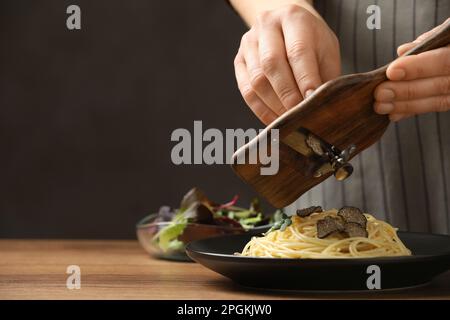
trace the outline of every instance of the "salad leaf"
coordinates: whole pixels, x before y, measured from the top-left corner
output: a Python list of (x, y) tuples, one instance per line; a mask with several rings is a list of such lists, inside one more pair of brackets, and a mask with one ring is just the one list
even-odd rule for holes
[(178, 213), (175, 217), (173, 221), (167, 226), (159, 231), (154, 237), (157, 242), (159, 246), (163, 251), (167, 251), (171, 249), (175, 246), (179, 246), (178, 242), (182, 242), (177, 239), (184, 231), (187, 225), (187, 220), (182, 213)]
[(280, 221), (284, 219), (284, 216), (286, 216), (284, 209), (280, 209), (276, 210), (272, 217), (272, 222), (276, 222)]
[(186, 241), (189, 242), (189, 239), (178, 240), (189, 223), (195, 223), (229, 227), (247, 230), (259, 225), (270, 223), (275, 223), (274, 229), (286, 228), (289, 224), (287, 217), (282, 210), (278, 210), (274, 215), (268, 216), (263, 214), (259, 200), (257, 198), (253, 199), (248, 209), (236, 206), (238, 195), (234, 196), (231, 201), (221, 205), (213, 202), (207, 198), (204, 192), (197, 188), (192, 188), (183, 198), (178, 209), (172, 209), (166, 206), (161, 207), (155, 221), (170, 222), (156, 234), (153, 239), (164, 252), (171, 251), (183, 250)]
[(202, 203), (209, 203), (209, 201), (204, 192), (199, 189), (195, 187), (188, 191), (184, 196), (180, 204), (180, 211), (183, 211), (190, 207), (193, 204), (197, 202)]
[(220, 205), (215, 209), (218, 210), (229, 208), (235, 205), (239, 197), (238, 195), (235, 195), (231, 201), (227, 203)]
[(177, 239), (174, 239), (169, 242), (168, 249), (170, 251), (176, 251), (183, 250), (185, 245), (183, 242)]
[(242, 229), (242, 226), (237, 220), (228, 218), (227, 216), (221, 216), (223, 217), (219, 217), (215, 218), (214, 222), (218, 225), (236, 228), (237, 229)]
[(267, 234), (275, 230), (279, 230), (284, 231), (288, 226), (292, 224), (291, 216), (289, 216), (285, 213), (284, 209), (279, 209), (274, 213), (273, 218), (273, 226), (264, 234)]
[(258, 198), (254, 198), (251, 203), (250, 206), (249, 210), (255, 212), (261, 212), (262, 210), (261, 211), (261, 206)]
[(262, 214), (260, 213), (259, 212), (256, 216), (243, 219), (242, 219), (239, 221), (244, 228), (245, 229), (249, 229), (255, 226), (258, 222), (262, 221)]
[(239, 220), (240, 219), (244, 219), (249, 218), (252, 216), (258, 215), (257, 214), (257, 212), (249, 210), (243, 209), (240, 211), (231, 211), (233, 212), (233, 216), (234, 218)]
[(213, 213), (210, 209), (209, 207), (202, 203), (196, 202), (194, 202), (184, 211), (182, 213), (185, 218), (190, 222), (199, 223), (210, 224), (212, 223), (214, 218)]

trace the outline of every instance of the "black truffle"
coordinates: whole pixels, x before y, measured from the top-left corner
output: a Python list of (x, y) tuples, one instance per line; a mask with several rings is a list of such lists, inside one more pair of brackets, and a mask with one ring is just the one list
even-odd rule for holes
[(360, 225), (356, 223), (349, 222), (345, 224), (345, 233), (350, 237), (363, 237), (367, 238), (368, 237), (368, 233), (366, 229)]
[(312, 134), (308, 134), (308, 135), (305, 141), (306, 143), (311, 149), (314, 153), (320, 156), (321, 156), (325, 153), (324, 152), (322, 148), (321, 141), (317, 137)]
[(317, 237), (321, 239), (326, 237), (333, 233), (337, 232), (341, 232), (345, 230), (345, 225), (343, 220), (339, 217), (332, 217), (328, 216), (323, 219), (319, 220), (317, 223)]
[(297, 209), (296, 214), (300, 217), (306, 217), (312, 214), (312, 213), (321, 212), (323, 211), (321, 206), (312, 206), (310, 207), (301, 209)]
[(363, 228), (365, 229), (367, 224), (367, 220), (361, 210), (355, 207), (351, 207), (347, 206), (342, 208), (338, 211), (338, 216), (342, 217), (346, 223), (355, 223), (359, 225)]

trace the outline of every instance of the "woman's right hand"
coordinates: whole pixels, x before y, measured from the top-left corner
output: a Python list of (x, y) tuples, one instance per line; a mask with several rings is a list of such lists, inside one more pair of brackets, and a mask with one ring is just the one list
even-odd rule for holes
[(324, 21), (312, 8), (308, 10), (301, 6), (292, 4), (273, 10), (262, 12), (258, 17), (249, 31), (243, 35), (238, 53), (234, 62), (236, 77), (239, 89), (246, 103), (264, 124), (268, 124), (285, 112), (299, 103), (323, 83), (340, 75), (340, 57), (339, 44), (335, 35)]

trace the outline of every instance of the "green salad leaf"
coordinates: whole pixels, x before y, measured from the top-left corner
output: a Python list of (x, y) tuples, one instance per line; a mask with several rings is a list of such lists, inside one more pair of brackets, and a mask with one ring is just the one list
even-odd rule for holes
[(239, 220), (240, 224), (245, 228), (243, 229), (249, 229), (255, 226), (258, 222), (262, 221), (262, 215), (263, 214), (259, 213), (254, 217), (252, 217), (241, 219)]
[(170, 241), (168, 247), (168, 251), (176, 251), (183, 250), (185, 245), (183, 242), (177, 239), (174, 239)]
[(178, 238), (184, 231), (187, 225), (188, 221), (184, 216), (182, 212), (179, 212), (174, 218), (171, 223), (162, 229), (155, 235), (154, 239), (158, 244), (161, 249), (165, 252), (172, 250), (176, 250), (180, 249), (184, 245), (183, 242), (178, 240)]
[(187, 227), (189, 223), (212, 225), (221, 226), (243, 231), (251, 229), (257, 226), (271, 223), (274, 224), (271, 230), (282, 229), (284, 230), (291, 222), (282, 210), (278, 210), (274, 215), (268, 216), (263, 214), (261, 204), (257, 198), (253, 199), (249, 207), (245, 208), (236, 205), (238, 198), (236, 194), (230, 202), (222, 204), (215, 203), (206, 197), (205, 193), (197, 188), (192, 188), (183, 198), (178, 209), (174, 210), (166, 206), (161, 207), (158, 214), (157, 222), (164, 222), (164, 226), (153, 238), (153, 243), (157, 245), (162, 251), (167, 252), (184, 250), (185, 242), (190, 242), (186, 237), (179, 239)]

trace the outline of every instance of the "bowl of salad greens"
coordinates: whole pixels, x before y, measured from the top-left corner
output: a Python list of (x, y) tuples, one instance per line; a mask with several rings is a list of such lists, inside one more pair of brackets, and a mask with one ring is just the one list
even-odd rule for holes
[(263, 215), (258, 199), (254, 199), (248, 208), (236, 207), (238, 196), (234, 197), (230, 202), (223, 204), (216, 203), (207, 198), (204, 192), (194, 187), (183, 198), (178, 208), (174, 209), (167, 206), (162, 206), (157, 213), (150, 214), (137, 223), (137, 236), (140, 243), (147, 252), (156, 257), (165, 259), (183, 261), (191, 261), (185, 252), (185, 247), (188, 243), (200, 239), (228, 234), (239, 234), (248, 232), (256, 235), (265, 232), (271, 228), (274, 223), (282, 219), (283, 212), (279, 211), (272, 215)]

